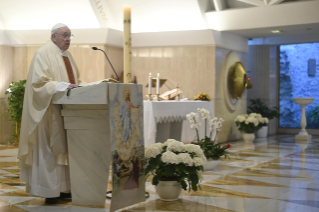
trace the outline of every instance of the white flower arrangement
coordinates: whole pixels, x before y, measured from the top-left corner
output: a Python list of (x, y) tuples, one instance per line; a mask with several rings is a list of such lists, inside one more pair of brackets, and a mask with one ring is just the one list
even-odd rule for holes
[(262, 117), (261, 114), (253, 113), (248, 114), (250, 115), (246, 114), (238, 115), (235, 120), (237, 126), (239, 126), (239, 130), (242, 132), (248, 133), (252, 133), (256, 131), (262, 127), (262, 126), (266, 126), (269, 122), (268, 118)]
[[(225, 150), (231, 147), (231, 144), (223, 145), (223, 146), (217, 142), (217, 133), (221, 130), (224, 120), (225, 119), (215, 117), (211, 119), (210, 112), (203, 108), (202, 109), (198, 108), (197, 110), (201, 115), (202, 118), (205, 122), (205, 136), (203, 140), (199, 138), (198, 128), (196, 128), (197, 141), (194, 141), (195, 146), (191, 145), (192, 146), (185, 145), (185, 149), (190, 152), (196, 153), (198, 159), (193, 159), (194, 164), (201, 164), (201, 162), (206, 163), (207, 159), (211, 159), (216, 160), (220, 159), (222, 157), (229, 158), (229, 154), (236, 155)], [(200, 116), (195, 113), (191, 113), (186, 115), (191, 125), (194, 123), (194, 119), (191, 118)], [(210, 133), (209, 138), (207, 135), (207, 124), (209, 124)], [(244, 117), (241, 119), (245, 119), (245, 115)]]
[[(211, 119), (210, 112), (207, 110), (203, 108), (198, 108), (197, 110), (201, 115), (202, 118), (205, 122), (205, 139), (207, 136), (207, 124), (209, 124), (210, 128), (210, 140), (216, 140), (217, 134), (221, 129), (222, 127), (222, 123), (225, 121), (221, 118), (213, 117), (215, 118)], [(197, 141), (199, 142), (200, 140), (199, 136), (198, 129), (200, 125), (199, 118), (199, 114), (197, 113), (191, 112), (191, 113), (186, 115), (186, 116), (189, 121), (191, 125), (191, 128), (196, 130)], [(194, 126), (195, 124), (195, 128)]]
[(199, 177), (198, 175), (200, 171), (203, 171), (203, 165), (206, 161), (206, 158), (202, 150), (198, 145), (190, 144), (185, 144), (181, 142), (177, 141), (173, 139), (168, 139), (164, 144), (157, 143), (147, 147), (145, 150), (146, 168), (145, 172), (148, 174), (150, 173), (154, 175), (152, 182), (153, 185), (157, 185), (160, 179), (173, 180), (177, 180), (185, 191), (187, 188), (187, 183), (189, 184), (188, 189), (196, 191), (199, 184)]

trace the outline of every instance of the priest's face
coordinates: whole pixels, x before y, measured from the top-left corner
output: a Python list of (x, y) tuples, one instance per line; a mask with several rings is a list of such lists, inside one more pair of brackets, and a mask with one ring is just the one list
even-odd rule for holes
[(57, 33), (52, 35), (52, 40), (62, 51), (66, 51), (69, 47), (71, 42), (70, 35), (71, 37), (71, 30), (67, 27), (62, 27), (57, 30)]

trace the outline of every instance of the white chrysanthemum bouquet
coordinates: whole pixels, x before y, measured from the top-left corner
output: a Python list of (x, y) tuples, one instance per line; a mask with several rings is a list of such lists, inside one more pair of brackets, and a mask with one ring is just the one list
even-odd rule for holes
[(263, 126), (267, 126), (267, 125), (269, 122), (268, 118), (265, 118), (260, 115), (261, 114), (253, 113), (249, 113), (251, 114), (238, 115), (236, 119), (235, 120), (236, 126), (238, 126), (240, 131), (243, 133), (253, 133), (258, 130)]
[(146, 164), (146, 168), (145, 172), (148, 176), (150, 174), (154, 175), (152, 182), (153, 186), (159, 184), (159, 180), (173, 181), (178, 181), (181, 185), (184, 190), (188, 189), (187, 188), (187, 183), (189, 191), (192, 190), (197, 191), (197, 188), (200, 187), (199, 183), (200, 173), (203, 169), (203, 165), (206, 161), (206, 158), (202, 150), (198, 145), (190, 144), (185, 144), (181, 142), (177, 141), (173, 139), (169, 139), (164, 143), (157, 143), (150, 146), (146, 147), (145, 152)]

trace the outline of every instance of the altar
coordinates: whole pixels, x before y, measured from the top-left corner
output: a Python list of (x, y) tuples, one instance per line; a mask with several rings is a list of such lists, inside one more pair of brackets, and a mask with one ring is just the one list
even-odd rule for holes
[[(191, 129), (188, 120), (186, 120), (186, 114), (193, 112), (197, 112), (197, 108), (204, 108), (210, 112), (212, 118), (214, 114), (213, 106), (211, 101), (144, 101), (144, 140), (146, 146), (153, 144), (157, 142), (164, 142), (166, 139), (171, 138), (182, 141), (182, 142), (189, 143), (194, 140), (196, 135), (195, 130)], [(199, 130), (200, 136), (202, 138), (204, 138), (204, 121), (200, 117), (201, 126)]]

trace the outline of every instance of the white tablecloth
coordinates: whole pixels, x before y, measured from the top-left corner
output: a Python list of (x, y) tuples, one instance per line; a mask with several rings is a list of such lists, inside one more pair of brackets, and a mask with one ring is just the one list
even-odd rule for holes
[[(162, 101), (156, 102), (144, 101), (144, 137), (145, 145), (150, 145), (155, 143), (157, 130), (156, 123), (170, 122), (183, 121), (181, 141), (185, 142), (189, 142), (193, 141), (196, 135), (195, 130), (191, 129), (190, 125), (186, 119), (186, 115), (191, 112), (197, 112), (197, 108), (204, 108), (209, 111), (212, 118), (214, 115), (213, 107), (211, 101)], [(200, 128), (200, 138), (204, 138), (204, 123), (200, 117), (202, 125)]]

